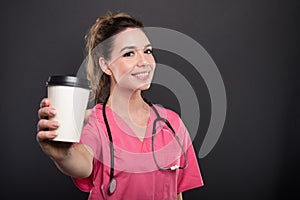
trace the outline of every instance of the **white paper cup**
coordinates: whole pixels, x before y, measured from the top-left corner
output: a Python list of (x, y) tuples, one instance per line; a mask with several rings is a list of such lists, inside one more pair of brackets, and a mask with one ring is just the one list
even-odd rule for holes
[(49, 119), (51, 120), (58, 121), (60, 125), (56, 132), (58, 135), (53, 139), (54, 141), (73, 142), (79, 142), (81, 133), (83, 126), (85, 113), (87, 106), (90, 92), (90, 88), (87, 80), (80, 79), (76, 77), (72, 76), (50, 76), (47, 82), (48, 96), (50, 100), (50, 106), (55, 108), (57, 113), (55, 117)]

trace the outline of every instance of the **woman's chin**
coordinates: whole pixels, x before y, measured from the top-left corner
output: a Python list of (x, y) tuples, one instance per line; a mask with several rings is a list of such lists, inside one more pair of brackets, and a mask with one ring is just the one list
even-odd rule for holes
[(150, 88), (151, 84), (152, 83), (148, 83), (146, 84), (145, 84), (139, 87), (138, 90), (144, 91), (142, 90), (148, 90)]

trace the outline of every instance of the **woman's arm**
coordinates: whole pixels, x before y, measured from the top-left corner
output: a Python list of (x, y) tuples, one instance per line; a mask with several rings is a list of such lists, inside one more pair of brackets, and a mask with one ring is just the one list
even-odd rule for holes
[(177, 200), (183, 200), (182, 193), (179, 193), (177, 196)]
[(57, 142), (50, 140), (56, 137), (55, 131), (60, 125), (56, 122), (48, 120), (47, 118), (55, 116), (55, 109), (50, 107), (50, 99), (43, 99), (41, 103), (42, 107), (38, 112), (40, 119), (38, 123), (38, 132), (36, 137), (38, 142), (45, 154), (49, 156), (54, 162), (60, 171), (67, 175), (77, 178), (82, 178), (87, 177), (91, 174), (93, 165), (93, 155), (89, 149), (85, 145), (81, 144), (77, 144), (64, 142)]
[(76, 144), (71, 147), (68, 151), (68, 155), (63, 156), (59, 158), (52, 158), (54, 162), (60, 171), (65, 174), (72, 177), (77, 178), (83, 178), (88, 177), (92, 173), (93, 165), (93, 157), (92, 153), (90, 153), (85, 145), (81, 144)]

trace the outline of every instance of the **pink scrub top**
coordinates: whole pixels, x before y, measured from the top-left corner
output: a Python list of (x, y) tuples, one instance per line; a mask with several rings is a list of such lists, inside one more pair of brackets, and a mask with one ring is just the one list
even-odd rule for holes
[[(102, 114), (102, 104), (99, 104), (94, 107), (88, 123), (83, 129), (80, 143), (87, 145), (92, 149), (94, 155), (93, 168), (93, 172), (89, 177), (80, 179), (73, 178), (74, 182), (80, 190), (90, 193), (89, 200), (100, 200), (104, 199), (117, 200), (177, 200), (177, 194), (194, 188), (203, 186), (203, 182), (198, 164), (188, 131), (179, 116), (173, 111), (154, 105), (161, 116), (169, 120), (178, 137), (187, 157), (188, 165), (185, 169), (167, 170), (159, 170), (153, 158), (152, 145), (152, 133), (153, 123), (156, 118), (155, 112), (151, 109), (149, 121), (143, 142), (139, 139), (125, 122), (115, 113), (108, 107), (106, 107), (106, 114), (112, 135), (114, 147), (114, 177), (117, 183), (115, 192), (111, 195), (108, 194), (108, 187), (110, 179), (110, 155), (109, 140)], [(184, 166), (185, 160), (182, 151), (170, 129), (163, 123), (157, 123), (154, 144), (154, 152), (157, 160), (157, 164), (161, 167), (170, 167), (175, 165)]]

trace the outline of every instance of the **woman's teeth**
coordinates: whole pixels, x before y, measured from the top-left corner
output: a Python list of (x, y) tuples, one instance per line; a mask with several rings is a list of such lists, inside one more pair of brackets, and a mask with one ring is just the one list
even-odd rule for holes
[(136, 78), (144, 80), (144, 79), (148, 78), (149, 74), (149, 72), (145, 72), (141, 73), (134, 74), (132, 75), (136, 77)]

